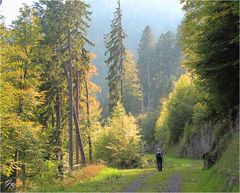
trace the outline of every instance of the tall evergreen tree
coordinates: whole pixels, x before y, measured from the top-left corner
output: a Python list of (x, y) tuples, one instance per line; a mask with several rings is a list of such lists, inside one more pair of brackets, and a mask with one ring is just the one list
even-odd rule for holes
[(142, 34), (138, 49), (138, 59), (137, 63), (140, 74), (141, 81), (143, 93), (143, 99), (144, 105), (143, 103), (144, 110), (148, 110), (150, 107), (150, 102), (151, 98), (150, 91), (150, 84), (151, 76), (150, 72), (152, 67), (152, 63), (154, 48), (155, 41), (150, 26), (146, 26), (146, 27), (142, 33)]
[(67, 81), (65, 77), (63, 66), (63, 57), (61, 56), (62, 38), (60, 35), (60, 32), (62, 28), (60, 25), (52, 25), (53, 21), (61, 22), (61, 19), (63, 11), (63, 6), (62, 2), (44, 1), (34, 5), (38, 12), (39, 16), (41, 19), (41, 27), (44, 38), (40, 45), (44, 51), (44, 56), (41, 61), (42, 63), (42, 68), (41, 77), (42, 83), (39, 90), (45, 92), (45, 100), (43, 104), (38, 108), (38, 119), (44, 127), (44, 130), (47, 134), (47, 142), (45, 145), (45, 153), (44, 158), (48, 160), (56, 161), (58, 164), (58, 170), (63, 178), (63, 165), (64, 153), (63, 144), (64, 146), (63, 137), (63, 130), (66, 126), (67, 122), (66, 116), (68, 111), (67, 96)]
[(178, 45), (178, 41), (177, 37), (174, 33), (170, 32), (166, 32), (166, 33), (161, 34), (157, 43), (156, 42), (156, 47), (154, 51), (153, 64), (151, 70), (150, 68), (150, 73), (152, 76), (150, 87), (152, 98), (151, 102), (153, 106), (159, 105), (160, 103), (160, 99), (166, 96), (170, 92), (172, 87), (173, 81), (177, 80), (182, 72), (182, 69), (180, 65), (180, 58), (181, 60), (180, 50)]
[[(52, 54), (52, 63), (56, 62), (57, 63), (55, 67), (60, 70), (61, 74), (64, 70), (65, 76), (68, 80), (69, 100), (69, 118), (68, 122), (69, 126), (69, 168), (71, 172), (73, 165), (73, 141), (74, 137), (73, 132), (73, 123), (75, 123), (76, 135), (76, 140), (81, 155), (82, 161), (83, 166), (86, 165), (86, 161), (82, 142), (80, 134), (79, 125), (79, 118), (77, 114), (77, 110), (78, 106), (76, 107), (74, 96), (80, 96), (72, 92), (79, 90), (74, 88), (76, 82), (78, 88), (77, 75), (80, 70), (83, 46), (87, 43), (91, 44), (86, 37), (90, 12), (88, 12), (89, 5), (88, 5), (81, 1), (56, 1), (41, 1), (36, 6), (39, 10), (39, 14), (42, 18), (43, 31), (45, 34), (46, 45), (50, 45), (50, 51)], [(57, 87), (58, 87), (62, 84), (58, 84)], [(48, 90), (52, 92), (54, 90)], [(54, 93), (51, 94), (55, 95)], [(66, 89), (66, 83), (65, 86)]]
[(123, 71), (123, 79), (124, 83), (123, 94), (123, 99), (124, 103), (123, 104), (126, 111), (126, 112), (130, 112), (133, 114), (137, 114), (141, 112), (142, 98), (142, 94), (140, 81), (138, 72), (134, 58), (133, 54), (129, 51), (126, 51), (126, 58), (124, 64)]
[(118, 2), (118, 7), (117, 7), (115, 12), (114, 13), (114, 19), (112, 20), (110, 33), (105, 36), (105, 44), (106, 50), (107, 48), (105, 55), (109, 54), (108, 59), (105, 61), (109, 68), (107, 79), (108, 79), (109, 93), (110, 95), (109, 100), (110, 112), (111, 112), (113, 108), (117, 103), (118, 101), (123, 102), (123, 67), (125, 56), (125, 51), (124, 42), (125, 34), (123, 30), (122, 23), (122, 13), (120, 5), (120, 0)]

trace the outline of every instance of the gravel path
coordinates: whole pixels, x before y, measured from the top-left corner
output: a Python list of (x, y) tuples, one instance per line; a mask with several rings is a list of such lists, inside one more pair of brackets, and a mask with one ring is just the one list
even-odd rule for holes
[[(167, 184), (163, 190), (163, 192), (181, 192), (182, 179), (179, 175), (175, 174), (173, 175), (172, 175)], [(156, 172), (151, 172), (153, 173), (146, 173), (142, 175), (139, 177), (128, 186), (124, 191), (125, 193), (128, 192), (137, 192), (138, 189), (143, 185), (146, 180), (156, 174)]]
[(146, 180), (157, 173), (153, 172), (151, 173), (147, 173), (142, 175), (138, 178), (123, 191), (126, 192), (135, 192), (141, 187), (145, 180)]
[(181, 187), (182, 181), (181, 177), (180, 177), (177, 175), (173, 175), (170, 179), (167, 185), (164, 190), (164, 192), (181, 192)]

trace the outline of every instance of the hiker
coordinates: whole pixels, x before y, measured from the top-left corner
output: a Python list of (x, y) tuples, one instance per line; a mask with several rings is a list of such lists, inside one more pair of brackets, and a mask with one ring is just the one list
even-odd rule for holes
[(156, 157), (158, 169), (158, 171), (162, 171), (162, 166), (163, 158), (163, 154), (160, 148), (157, 149)]

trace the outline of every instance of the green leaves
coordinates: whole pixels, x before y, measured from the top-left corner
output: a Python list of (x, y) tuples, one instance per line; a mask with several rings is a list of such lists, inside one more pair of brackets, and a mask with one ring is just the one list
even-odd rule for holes
[(185, 55), (185, 59), (183, 63), (187, 68), (196, 74), (202, 79), (209, 89), (211, 95), (213, 95), (216, 100), (214, 102), (219, 114), (225, 114), (229, 112), (229, 109), (234, 108), (234, 106), (238, 105), (238, 88), (239, 66), (238, 54), (239, 52), (239, 12), (235, 11), (239, 4), (237, 1), (233, 2), (227, 1), (228, 2), (208, 1), (203, 2), (195, 1), (191, 1), (185, 0), (183, 8), (186, 12), (184, 21), (182, 26), (181, 41), (182, 47)]
[(180, 139), (183, 135), (184, 131), (184, 127), (186, 123), (192, 124), (193, 108), (198, 98), (195, 87), (192, 82), (191, 76), (188, 74), (183, 74), (180, 78), (175, 84), (173, 90), (169, 95), (168, 98), (163, 101), (161, 110), (157, 121), (155, 130), (156, 132), (156, 138), (163, 144), (173, 143), (176, 144)]

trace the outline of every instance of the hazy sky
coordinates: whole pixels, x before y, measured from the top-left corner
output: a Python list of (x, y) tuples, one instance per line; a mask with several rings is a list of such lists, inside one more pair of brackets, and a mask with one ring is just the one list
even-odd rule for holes
[(17, 16), (19, 12), (19, 10), (23, 3), (25, 3), (31, 5), (33, 2), (33, 0), (2, 0), (2, 4), (0, 6), (0, 14), (4, 16), (5, 17), (5, 21), (7, 25), (11, 24), (11, 21), (17, 18)]
[[(139, 10), (141, 10), (143, 15), (144, 14), (153, 14), (160, 13), (157, 15), (164, 17), (172, 17), (173, 20), (178, 20), (176, 19), (180, 17), (182, 18), (183, 13), (181, 9), (181, 6), (179, 2), (181, 0), (121, 0), (122, 8), (124, 12), (124, 10), (139, 13)], [(0, 5), (0, 14), (4, 16), (5, 16), (5, 20), (6, 24), (10, 25), (12, 20), (16, 19), (19, 11), (19, 9), (22, 5), (24, 3), (31, 5), (35, 0), (3, 0), (2, 5)], [(89, 3), (93, 6), (101, 7), (106, 8), (106, 7), (114, 9), (116, 5), (117, 0), (83, 0)]]

